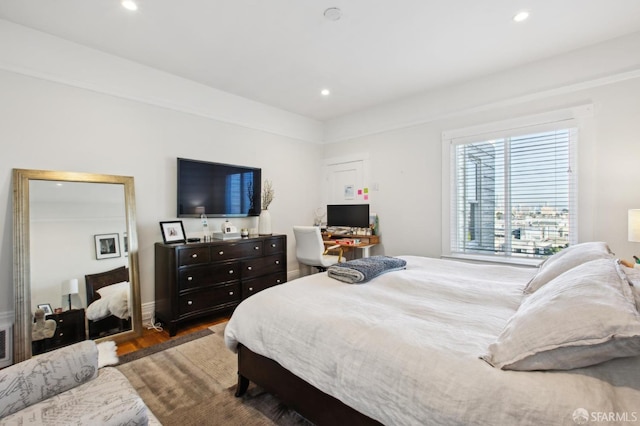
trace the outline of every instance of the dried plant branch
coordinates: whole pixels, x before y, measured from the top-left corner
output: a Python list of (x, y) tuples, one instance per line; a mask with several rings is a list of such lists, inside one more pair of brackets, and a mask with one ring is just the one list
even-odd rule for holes
[(270, 180), (265, 180), (264, 183), (262, 193), (262, 205), (263, 209), (268, 209), (269, 205), (270, 205), (274, 198), (275, 192), (273, 188), (272, 183)]

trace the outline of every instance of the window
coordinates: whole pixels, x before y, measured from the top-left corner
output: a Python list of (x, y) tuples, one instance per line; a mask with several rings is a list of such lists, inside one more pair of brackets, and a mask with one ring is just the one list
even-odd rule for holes
[(444, 255), (461, 256), (493, 256), (511, 261), (546, 257), (577, 241), (576, 176), (574, 159), (578, 135), (577, 123), (573, 120), (561, 120), (543, 125), (504, 127), (509, 130), (494, 130), (473, 134), (468, 130), (445, 133), (444, 140), (449, 163), (447, 175), (449, 204), (447, 216), (443, 215), (443, 224), (449, 241), (444, 241)]

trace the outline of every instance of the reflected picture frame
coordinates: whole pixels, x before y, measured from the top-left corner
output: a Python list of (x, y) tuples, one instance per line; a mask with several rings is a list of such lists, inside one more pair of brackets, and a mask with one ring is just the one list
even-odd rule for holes
[(166, 221), (160, 222), (160, 226), (163, 239), (164, 244), (182, 243), (186, 243), (186, 236), (183, 225), (183, 221), (177, 220), (179, 221)]
[(113, 233), (109, 234), (102, 234), (94, 235), (95, 242), (96, 258), (98, 260), (110, 258), (116, 258), (121, 256), (120, 247), (120, 241), (118, 233)]
[(45, 316), (50, 315), (51, 315), (54, 313), (52, 308), (50, 304), (46, 303), (47, 304), (38, 304), (37, 307), (38, 309), (42, 309), (44, 312)]

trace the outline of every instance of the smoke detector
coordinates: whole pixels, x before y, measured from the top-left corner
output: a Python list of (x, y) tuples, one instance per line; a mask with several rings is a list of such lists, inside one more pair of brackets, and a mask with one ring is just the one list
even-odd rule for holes
[(332, 7), (327, 9), (324, 11), (324, 17), (328, 20), (332, 21), (336, 21), (340, 19), (342, 14), (340, 9), (336, 7)]

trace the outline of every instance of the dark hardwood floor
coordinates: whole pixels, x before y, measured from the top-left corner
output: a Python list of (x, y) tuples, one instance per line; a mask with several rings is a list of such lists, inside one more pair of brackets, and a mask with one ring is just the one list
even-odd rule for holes
[(178, 330), (176, 336), (170, 337), (168, 331), (165, 330), (159, 331), (152, 328), (147, 328), (147, 325), (143, 324), (143, 333), (141, 337), (129, 341), (118, 343), (117, 355), (119, 356), (158, 344), (162, 343), (169, 340), (207, 328), (227, 320), (231, 317), (227, 316), (211, 317), (194, 321), (185, 325)]

